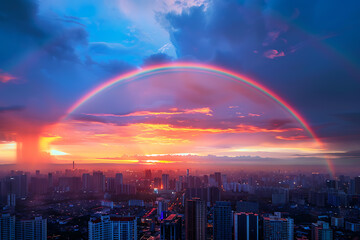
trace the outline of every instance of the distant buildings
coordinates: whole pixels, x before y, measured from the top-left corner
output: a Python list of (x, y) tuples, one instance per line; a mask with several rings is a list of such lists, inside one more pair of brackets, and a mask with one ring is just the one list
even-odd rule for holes
[(276, 189), (278, 190), (274, 193), (272, 193), (272, 205), (283, 205), (288, 203), (289, 201), (289, 190), (287, 189)]
[(251, 213), (247, 213), (241, 212), (243, 213), (235, 213), (234, 216), (234, 240), (258, 240), (259, 238), (259, 218), (258, 214)]
[(201, 200), (198, 198), (193, 198), (195, 199), (188, 200), (186, 201), (185, 208), (185, 224), (186, 236), (186, 240), (205, 240), (206, 238), (207, 215), (206, 207), (205, 202)]
[(176, 214), (172, 214), (169, 216), (161, 222), (160, 226), (161, 230), (160, 235), (160, 240), (181, 240), (182, 238), (182, 218)]
[(231, 206), (230, 202), (223, 202), (217, 201), (214, 207), (213, 220), (213, 236), (214, 240), (232, 240), (232, 213)]
[(150, 169), (146, 169), (145, 172), (145, 179), (151, 180), (152, 178), (152, 173)]
[(259, 203), (255, 202), (242, 201), (238, 201), (236, 204), (236, 211), (239, 212), (248, 212), (255, 213), (259, 212)]
[(294, 238), (294, 223), (293, 219), (289, 218), (283, 218), (281, 217), (281, 213), (275, 213), (275, 215), (272, 215), (268, 217), (264, 217), (263, 220), (263, 226), (264, 238), (267, 239), (274, 239), (289, 240), (293, 240)]
[(88, 228), (89, 240), (137, 240), (137, 222), (135, 217), (122, 217), (106, 215), (98, 218), (91, 218), (88, 224)]
[(185, 198), (187, 199), (198, 198), (205, 202), (209, 205), (211, 205), (218, 201), (220, 201), (220, 189), (216, 187), (208, 187), (206, 188), (187, 188), (185, 192)]

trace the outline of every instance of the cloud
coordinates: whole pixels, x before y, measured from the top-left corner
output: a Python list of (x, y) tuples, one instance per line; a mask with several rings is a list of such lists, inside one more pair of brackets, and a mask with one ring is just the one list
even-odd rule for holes
[(25, 109), (25, 107), (23, 106), (10, 106), (8, 107), (0, 107), (0, 113), (10, 112), (17, 111), (21, 111)]
[(144, 61), (143, 65), (145, 66), (154, 65), (158, 64), (171, 62), (173, 59), (173, 58), (163, 53), (158, 53), (156, 54), (150, 55), (150, 56), (144, 59)]
[(138, 111), (126, 114), (101, 114), (103, 113), (97, 114), (85, 114), (88, 115), (92, 116), (113, 117), (135, 117), (139, 116), (143, 117), (150, 116), (169, 115), (173, 115), (194, 114), (204, 114), (208, 116), (212, 116), (212, 111), (209, 107), (205, 107), (203, 108), (188, 109), (184, 109), (172, 108), (167, 110), (169, 111)]
[(39, 11), (38, 1), (22, 0), (15, 0), (2, 4), (0, 11), (0, 35), (7, 37), (0, 40), (0, 70), (0, 83), (16, 81), (22, 84), (2, 84), (0, 91), (0, 103), (10, 106), (23, 106), (18, 109), (9, 107), (1, 110), (0, 136), (11, 136), (16, 138), (24, 144), (22, 158), (28, 157), (32, 159), (31, 154), (38, 156), (39, 146), (30, 142), (37, 142), (42, 129), (47, 126), (59, 120), (74, 101), (98, 84), (114, 75), (133, 68), (132, 64), (112, 61), (108, 58), (106, 62), (100, 61), (92, 61), (88, 51), (88, 33), (82, 24), (73, 24), (79, 20), (73, 17), (63, 17), (47, 10)]
[(278, 58), (276, 57), (281, 57), (285, 56), (284, 52), (282, 51), (280, 52), (274, 49), (273, 50), (269, 50), (265, 52), (264, 53), (264, 57), (271, 59)]
[(282, 136), (276, 136), (276, 139), (291, 141), (303, 140), (304, 139), (310, 139), (306, 136), (298, 135), (300, 136), (292, 136), (288, 137)]
[(2, 83), (6, 83), (17, 79), (16, 77), (4, 72), (0, 69), (0, 82)]
[[(335, 142), (337, 136), (339, 143), (343, 137), (350, 139), (357, 138), (360, 128), (359, 124), (346, 123), (341, 121), (349, 116), (343, 116), (342, 120), (333, 116), (334, 112), (344, 111), (344, 105), (348, 112), (356, 110), (360, 101), (359, 93), (360, 87), (359, 77), (360, 49), (356, 42), (360, 42), (360, 35), (357, 30), (360, 21), (355, 10), (360, 7), (360, 3), (354, 1), (345, 5), (340, 5), (334, 2), (318, 1), (307, 2), (282, 0), (258, 1), (230, 1), (213, 0), (206, 6), (195, 6), (186, 11), (163, 14), (159, 21), (169, 33), (179, 59), (190, 59), (222, 66), (250, 76), (272, 89), (303, 115), (314, 129), (317, 135), (324, 139), (331, 137)], [(336, 15), (336, 20), (332, 17)]]

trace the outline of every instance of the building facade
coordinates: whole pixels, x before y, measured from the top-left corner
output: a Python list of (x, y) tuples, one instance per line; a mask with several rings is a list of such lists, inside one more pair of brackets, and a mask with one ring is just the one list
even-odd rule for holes
[(89, 240), (137, 240), (137, 222), (135, 217), (122, 217), (106, 215), (98, 218), (91, 218), (88, 224), (88, 228)]

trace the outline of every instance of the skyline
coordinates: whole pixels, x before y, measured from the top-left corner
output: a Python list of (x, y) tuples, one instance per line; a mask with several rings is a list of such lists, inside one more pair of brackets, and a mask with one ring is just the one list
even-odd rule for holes
[[(193, 163), (185, 158), (189, 155), (204, 156), (259, 158), (261, 162), (272, 164), (286, 160), (297, 165), (325, 164), (333, 174), (340, 168), (358, 164), (360, 136), (359, 114), (360, 64), (358, 43), (360, 36), (357, 30), (360, 23), (355, 12), (360, 4), (352, 0), (346, 6), (318, 1), (311, 3), (276, 1), (259, 2), (249, 1), (156, 1), (151, 6), (145, 1), (122, 1), (110, 0), (103, 4), (92, 1), (39, 1), (17, 0), (16, 3), (4, 3), (0, 25), (0, 33), (7, 38), (0, 40), (0, 48), (3, 53), (0, 59), (0, 164), (12, 164), (16, 162), (59, 163), (109, 163), (140, 164), (134, 156), (147, 157), (145, 164), (172, 163), (163, 156), (182, 156), (184, 163)], [(212, 70), (222, 69), (247, 79), (280, 97), (280, 104), (264, 92), (246, 83), (231, 83), (236, 77)], [(99, 92), (94, 91), (110, 81), (134, 73), (132, 77)], [(173, 67), (164, 72), (160, 69), (147, 73), (147, 69), (153, 69), (163, 65)], [(200, 66), (197, 72), (183, 67), (184, 63), (190, 66)], [(43, 152), (50, 153), (42, 162)], [(124, 159), (127, 154), (133, 159)], [(153, 159), (159, 155), (163, 159)]]

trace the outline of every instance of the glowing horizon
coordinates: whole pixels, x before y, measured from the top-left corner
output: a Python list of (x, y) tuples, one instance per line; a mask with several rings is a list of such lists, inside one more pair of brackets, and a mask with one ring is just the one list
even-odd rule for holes
[[(321, 154), (325, 151), (325, 149), (308, 124), (300, 114), (284, 100), (270, 90), (251, 79), (242, 75), (215, 66), (192, 63), (169, 63), (149, 67), (123, 74), (109, 80), (90, 91), (69, 108), (66, 115), (62, 119), (62, 121), (69, 121), (68, 117), (75, 112), (88, 101), (107, 89), (114, 87), (118, 83), (127, 83), (138, 82), (135, 80), (150, 78), (159, 74), (172, 74), (175, 72), (204, 73), (238, 83), (244, 84), (265, 95), (290, 114), (302, 127), (315, 142), (315, 145), (309, 148), (296, 146), (292, 143), (296, 147), (284, 147), (284, 151), (277, 147), (259, 146), (256, 151), (251, 151), (262, 153), (261, 149), (268, 151), (269, 156), (273, 156), (269, 152), (276, 152), (281, 155), (282, 154), (294, 152), (309, 152)], [(174, 144), (186, 144), (190, 142), (188, 138), (192, 134), (197, 134), (202, 132), (205, 134), (215, 134), (254, 133), (259, 134), (260, 132), (275, 133), (294, 131), (301, 131), (300, 128), (281, 130), (261, 128), (257, 126), (245, 125), (238, 125), (233, 128), (224, 129), (208, 128), (196, 128), (176, 127), (165, 124), (148, 124), (141, 123), (137, 124), (128, 124), (127, 128), (134, 132), (138, 131), (143, 132), (156, 131), (160, 134), (153, 138), (144, 138), (140, 136), (135, 137), (139, 143), (144, 144), (157, 142), (163, 145)], [(182, 109), (174, 105), (173, 107), (166, 110), (156, 111), (142, 110), (120, 115), (107, 113), (84, 113), (84, 116), (95, 117), (105, 117), (113, 119), (131, 117), (149, 117), (154, 116), (169, 117), (190, 114), (202, 114), (205, 116), (212, 116), (213, 111), (209, 106), (205, 106), (194, 108)], [(292, 142), (302, 141), (308, 138), (299, 134), (293, 136), (276, 136), (276, 138), (283, 141)], [(206, 153), (197, 152), (193, 153), (200, 156), (208, 154), (212, 154), (221, 156), (225, 154), (220, 150), (214, 151), (209, 148)], [(174, 152), (145, 152), (143, 153), (135, 153), (145, 156), (175, 154)], [(161, 137), (164, 132), (187, 134), (188, 137)], [(108, 134), (95, 134), (92, 138), (115, 138)], [(256, 113), (248, 113), (248, 116), (237, 116), (240, 117), (259, 117), (260, 115)], [(335, 172), (328, 158), (327, 165), (331, 173)], [(103, 156), (97, 156), (97, 153), (92, 153), (98, 157), (93, 157), (94, 160), (98, 159), (110, 159)], [(67, 155), (62, 155), (62, 157), (80, 157), (75, 154), (70, 153)], [(248, 153), (243, 150), (238, 151), (235, 149), (229, 152)], [(53, 148), (60, 152), (68, 153), (69, 151)], [(104, 147), (109, 145), (114, 139), (107, 143), (103, 143)], [(236, 106), (228, 106), (229, 109), (234, 109)], [(117, 137), (119, 142), (125, 141), (125, 138), (121, 140)], [(102, 128), (101, 123), (97, 123), (98, 127)], [(157, 164), (152, 159), (150, 164)], [(81, 124), (72, 120), (74, 124)], [(95, 122), (92, 126), (96, 126)], [(290, 151), (285, 149), (293, 149)], [(185, 152), (185, 156), (187, 151), (181, 151)]]

